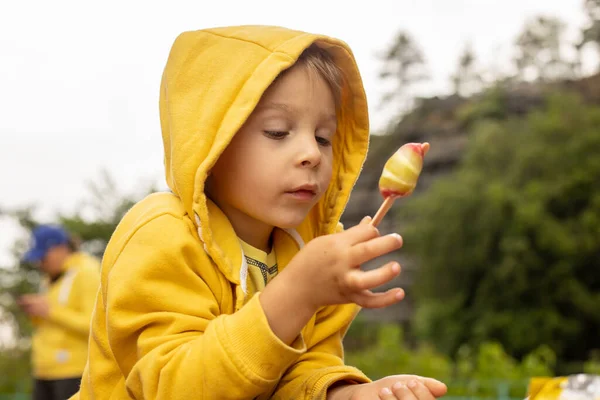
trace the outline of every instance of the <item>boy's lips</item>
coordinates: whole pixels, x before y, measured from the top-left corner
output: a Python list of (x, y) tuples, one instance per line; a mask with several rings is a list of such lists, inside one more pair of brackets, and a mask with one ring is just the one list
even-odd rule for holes
[(311, 200), (317, 195), (318, 191), (318, 186), (314, 184), (305, 184), (300, 186), (299, 186), (285, 192), (288, 194), (299, 200), (302, 200), (306, 201)]

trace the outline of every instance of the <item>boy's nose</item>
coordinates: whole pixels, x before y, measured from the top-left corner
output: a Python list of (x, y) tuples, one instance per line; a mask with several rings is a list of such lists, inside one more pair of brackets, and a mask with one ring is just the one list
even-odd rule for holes
[(315, 137), (312, 135), (312, 139), (303, 141), (299, 154), (299, 164), (304, 167), (315, 167), (319, 165), (321, 161), (322, 154), (318, 144)]

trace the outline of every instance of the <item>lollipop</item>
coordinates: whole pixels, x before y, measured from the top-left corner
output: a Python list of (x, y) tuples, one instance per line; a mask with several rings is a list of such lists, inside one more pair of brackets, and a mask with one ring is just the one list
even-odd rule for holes
[(430, 147), (429, 143), (409, 143), (404, 145), (393, 154), (386, 163), (379, 181), (379, 186), (380, 192), (385, 200), (371, 222), (372, 225), (377, 226), (391, 207), (396, 198), (405, 197), (411, 194), (414, 190), (423, 165), (423, 159)]

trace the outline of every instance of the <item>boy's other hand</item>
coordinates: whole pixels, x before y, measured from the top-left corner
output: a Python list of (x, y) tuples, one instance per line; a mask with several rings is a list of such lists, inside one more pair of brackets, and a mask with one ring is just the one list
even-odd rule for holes
[(433, 400), (446, 394), (447, 390), (446, 385), (441, 382), (431, 378), (425, 378), (413, 375), (392, 375), (367, 384), (353, 384), (337, 387), (328, 393), (327, 400), (334, 400), (374, 399), (378, 400)]
[(402, 239), (397, 233), (381, 236), (376, 228), (369, 224), (370, 217), (365, 217), (361, 223), (343, 232), (319, 237), (312, 240), (300, 251), (283, 272), (288, 272), (288, 277), (297, 289), (304, 291), (303, 298), (316, 309), (322, 306), (354, 302), (363, 308), (379, 308), (389, 306), (403, 299), (404, 291), (399, 288), (394, 288), (382, 293), (375, 293), (370, 290), (390, 281), (400, 274), (400, 264), (392, 262), (370, 271), (361, 271), (360, 265), (373, 259), (398, 249), (402, 246)]

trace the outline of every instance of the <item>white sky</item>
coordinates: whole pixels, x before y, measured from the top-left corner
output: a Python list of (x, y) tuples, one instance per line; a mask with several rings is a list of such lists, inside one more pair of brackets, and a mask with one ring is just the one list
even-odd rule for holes
[[(57, 210), (70, 210), (85, 195), (85, 181), (99, 177), (100, 168), (107, 168), (118, 180), (124, 191), (139, 187), (140, 180), (154, 180), (162, 185), (162, 148), (158, 115), (158, 91), (162, 70), (174, 38), (182, 31), (232, 24), (272, 24), (339, 37), (349, 43), (356, 55), (370, 101), (373, 128), (381, 127), (390, 116), (376, 107), (384, 88), (377, 78), (379, 64), (374, 55), (387, 47), (399, 29), (408, 30), (424, 50), (432, 80), (420, 89), (423, 94), (442, 94), (448, 90), (448, 77), (453, 71), (459, 53), (466, 41), (471, 42), (481, 63), (487, 66), (508, 61), (512, 42), (527, 18), (541, 13), (561, 17), (573, 32), (584, 23), (583, 0), (374, 0), (369, 1), (307, 0), (292, 2), (265, 0), (241, 1), (170, 1), (108, 0), (94, 3), (81, 1), (3, 0), (0, 4), (0, 207), (40, 203), (42, 216), (49, 217)], [(9, 221), (0, 219), (0, 265), (8, 261), (6, 251), (19, 232)]]

